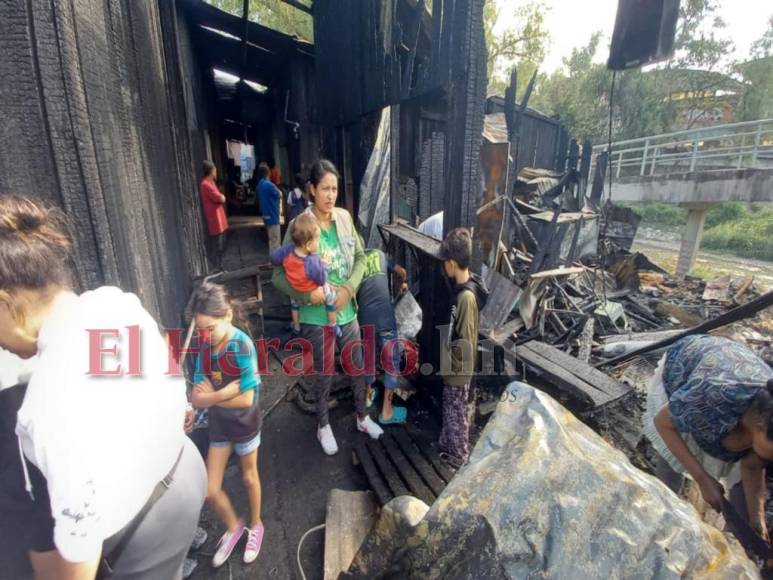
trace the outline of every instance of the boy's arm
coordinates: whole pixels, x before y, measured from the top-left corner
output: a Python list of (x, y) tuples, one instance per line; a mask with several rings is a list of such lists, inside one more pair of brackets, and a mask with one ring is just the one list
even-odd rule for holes
[(313, 254), (308, 256), (304, 262), (304, 269), (307, 277), (318, 285), (323, 287), (328, 281), (328, 275), (324, 264), (318, 254)]
[(293, 250), (294, 246), (290, 244), (286, 244), (274, 250), (270, 255), (270, 259), (271, 263), (275, 266), (281, 266), (287, 257)]
[(471, 291), (464, 291), (459, 294), (457, 309), (456, 330), (459, 338), (467, 341), (471, 344), (477, 345), (478, 339), (476, 329), (478, 325), (477, 320), (479, 314), (475, 297)]
[(476, 299), (471, 291), (463, 291), (458, 295), (457, 304), (456, 333), (463, 346), (459, 348), (453, 349), (452, 356), (453, 361), (452, 369), (463, 383), (469, 383), (475, 371), (475, 360), (478, 341), (477, 326), (478, 309)]

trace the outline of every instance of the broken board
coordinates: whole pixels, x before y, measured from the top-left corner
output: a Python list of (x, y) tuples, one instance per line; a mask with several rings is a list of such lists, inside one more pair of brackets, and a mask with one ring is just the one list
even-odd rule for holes
[(338, 489), (332, 489), (328, 495), (325, 532), (324, 561), (324, 580), (337, 580), (340, 574), (348, 570), (354, 558), (366, 536), (376, 521), (378, 506), (373, 494), (367, 491), (346, 491)]
[(487, 332), (492, 333), (504, 324), (510, 314), (515, 307), (522, 293), (521, 289), (505, 277), (491, 269), (490, 269), (486, 278), (486, 283), (490, 291), (490, 294), (485, 306), (480, 313), (480, 328)]
[(532, 341), (519, 346), (516, 353), (516, 358), (532, 370), (551, 382), (557, 387), (569, 393), (584, 404), (592, 408), (597, 408), (616, 400), (627, 394), (631, 388), (577, 359), (550, 345), (537, 341)]

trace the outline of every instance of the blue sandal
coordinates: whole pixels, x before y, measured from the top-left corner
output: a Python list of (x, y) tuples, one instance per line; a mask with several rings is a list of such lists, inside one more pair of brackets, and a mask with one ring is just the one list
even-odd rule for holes
[(393, 415), (391, 419), (385, 419), (381, 413), (378, 419), (379, 423), (386, 425), (391, 424), (401, 424), (406, 422), (408, 413), (406, 407), (393, 407)]

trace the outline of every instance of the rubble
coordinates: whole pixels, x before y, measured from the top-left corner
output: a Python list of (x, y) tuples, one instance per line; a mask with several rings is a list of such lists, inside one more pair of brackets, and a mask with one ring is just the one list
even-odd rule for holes
[(700, 577), (707, 578), (758, 578), (758, 572), (737, 541), (701, 521), (697, 513), (659, 481), (634, 468), (626, 458), (547, 395), (516, 381), (507, 388), (508, 399), (500, 403), (474, 450), (468, 465), (459, 472), (430, 507), (415, 498), (398, 498), (387, 504), (380, 519), (365, 539), (345, 578), (525, 578), (550, 576), (560, 578)]

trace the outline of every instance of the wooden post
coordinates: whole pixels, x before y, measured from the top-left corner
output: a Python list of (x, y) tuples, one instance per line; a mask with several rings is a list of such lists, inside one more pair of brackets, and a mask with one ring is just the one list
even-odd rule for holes
[(400, 191), (399, 187), (400, 167), (400, 145), (399, 141), (400, 129), (400, 105), (393, 105), (390, 109), (390, 223), (394, 224), (399, 216)]
[(603, 195), (608, 161), (608, 152), (605, 151), (598, 154), (596, 161), (596, 166), (590, 197), (590, 202), (593, 209), (598, 210), (600, 206)]
[(448, 61), (450, 70), (449, 104), (447, 118), (446, 166), (444, 233), (458, 226), (473, 226), (481, 190), (479, 174), (480, 166), (480, 148), (482, 137), (487, 79), (483, 11), (484, 0), (457, 0), (453, 4), (453, 29), (447, 38), (454, 37), (454, 42), (449, 45)]

